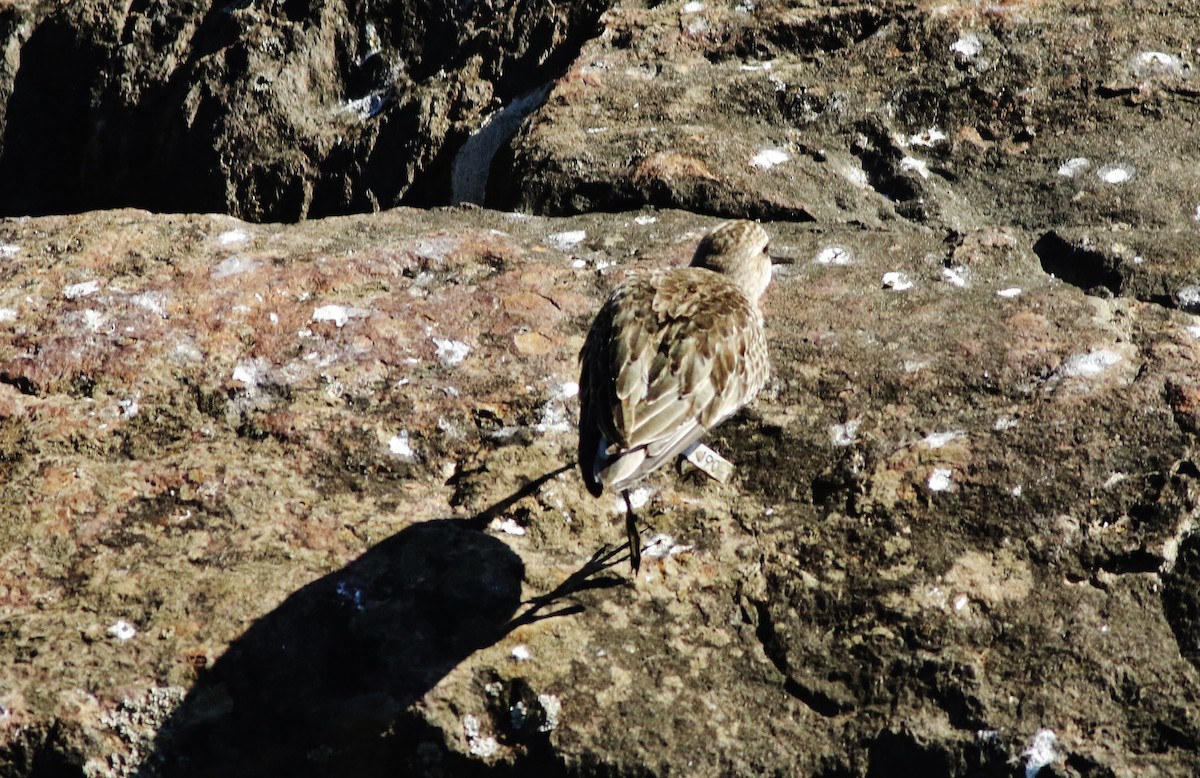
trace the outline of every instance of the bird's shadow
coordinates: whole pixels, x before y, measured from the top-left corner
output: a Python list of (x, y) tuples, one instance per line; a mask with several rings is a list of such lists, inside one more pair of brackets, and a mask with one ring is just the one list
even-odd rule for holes
[(625, 584), (626, 580), (605, 572), (621, 561), (619, 551), (600, 551), (552, 592), (522, 603), (523, 561), (506, 543), (482, 531), (490, 519), (561, 471), (536, 480), (473, 518), (432, 520), (410, 526), (374, 546), (346, 566), (301, 588), (249, 627), (208, 670), (203, 670), (181, 704), (164, 723), (137, 776), (366, 775), (378, 773), (381, 766), (410, 764), (415, 743), (438, 740), (437, 734), (412, 731), (430, 727), (408, 709), (466, 657), (498, 641), (518, 626), (583, 610), (567, 601), (574, 592)]

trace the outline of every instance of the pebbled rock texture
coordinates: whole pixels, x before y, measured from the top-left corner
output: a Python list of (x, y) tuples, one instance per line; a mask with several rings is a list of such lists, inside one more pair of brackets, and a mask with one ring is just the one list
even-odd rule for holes
[[(1001, 2), (496, 4), (0, 3), (0, 212), (0, 333), (0, 776), (446, 775), (697, 776), (1182, 776), (1200, 773), (1200, 460), (1200, 289), (1195, 9), (1183, 3)], [(621, 556), (623, 504), (588, 496), (574, 471), (577, 354), (592, 314), (625, 274), (686, 261), (700, 236), (726, 215), (762, 218), (782, 263), (764, 304), (775, 370), (770, 388), (708, 441), (738, 469), (727, 486), (665, 470), (634, 496), (651, 545), (636, 581)], [(490, 209), (395, 207), (447, 202), (464, 169)], [(491, 124), (519, 130), (470, 145)]]

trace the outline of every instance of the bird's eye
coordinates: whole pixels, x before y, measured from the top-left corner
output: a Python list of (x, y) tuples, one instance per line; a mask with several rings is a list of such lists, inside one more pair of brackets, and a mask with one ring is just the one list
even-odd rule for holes
[(765, 245), (762, 251), (763, 255), (769, 255), (769, 245)]

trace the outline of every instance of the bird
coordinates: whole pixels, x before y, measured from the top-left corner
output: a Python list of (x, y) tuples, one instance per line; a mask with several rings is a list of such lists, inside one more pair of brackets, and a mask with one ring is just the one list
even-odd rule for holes
[(578, 460), (585, 486), (597, 498), (607, 490), (622, 493), (626, 507), (626, 531), (632, 569), (636, 573), (640, 565), (641, 543), (628, 490), (663, 465), (686, 453), (702, 436), (750, 402), (769, 380), (771, 370), (760, 300), (773, 275), (768, 233), (754, 221), (736, 220), (722, 223), (702, 238), (688, 266), (654, 270), (632, 276), (617, 286), (595, 316), (580, 353), (580, 404)]

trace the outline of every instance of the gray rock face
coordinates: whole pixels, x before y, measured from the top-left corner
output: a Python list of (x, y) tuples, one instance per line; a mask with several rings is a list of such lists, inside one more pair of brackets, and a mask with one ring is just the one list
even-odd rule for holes
[[(1200, 287), (1193, 9), (1165, 3), (1120, 10), (1100, 3), (734, 3), (432, 6), (81, 4), (0, 7), (0, 204), (6, 212), (65, 211), (131, 202), (162, 210), (225, 211), (252, 219), (118, 210), (0, 220), (0, 775), (442, 775), (1183, 776), (1200, 772), (1200, 535), (1194, 534), (1200, 471)], [(623, 504), (589, 497), (573, 468), (579, 345), (597, 306), (626, 274), (686, 262), (699, 237), (723, 215), (761, 217), (783, 264), (764, 301), (775, 378), (755, 402), (707, 440), (737, 467), (727, 486), (665, 470), (634, 496), (651, 543), (636, 581), (621, 558)], [(254, 222), (449, 198), (454, 158), (490, 114), (554, 78), (547, 96), (489, 165), (471, 144), (472, 189), (494, 208), (401, 208), (286, 225)]]

